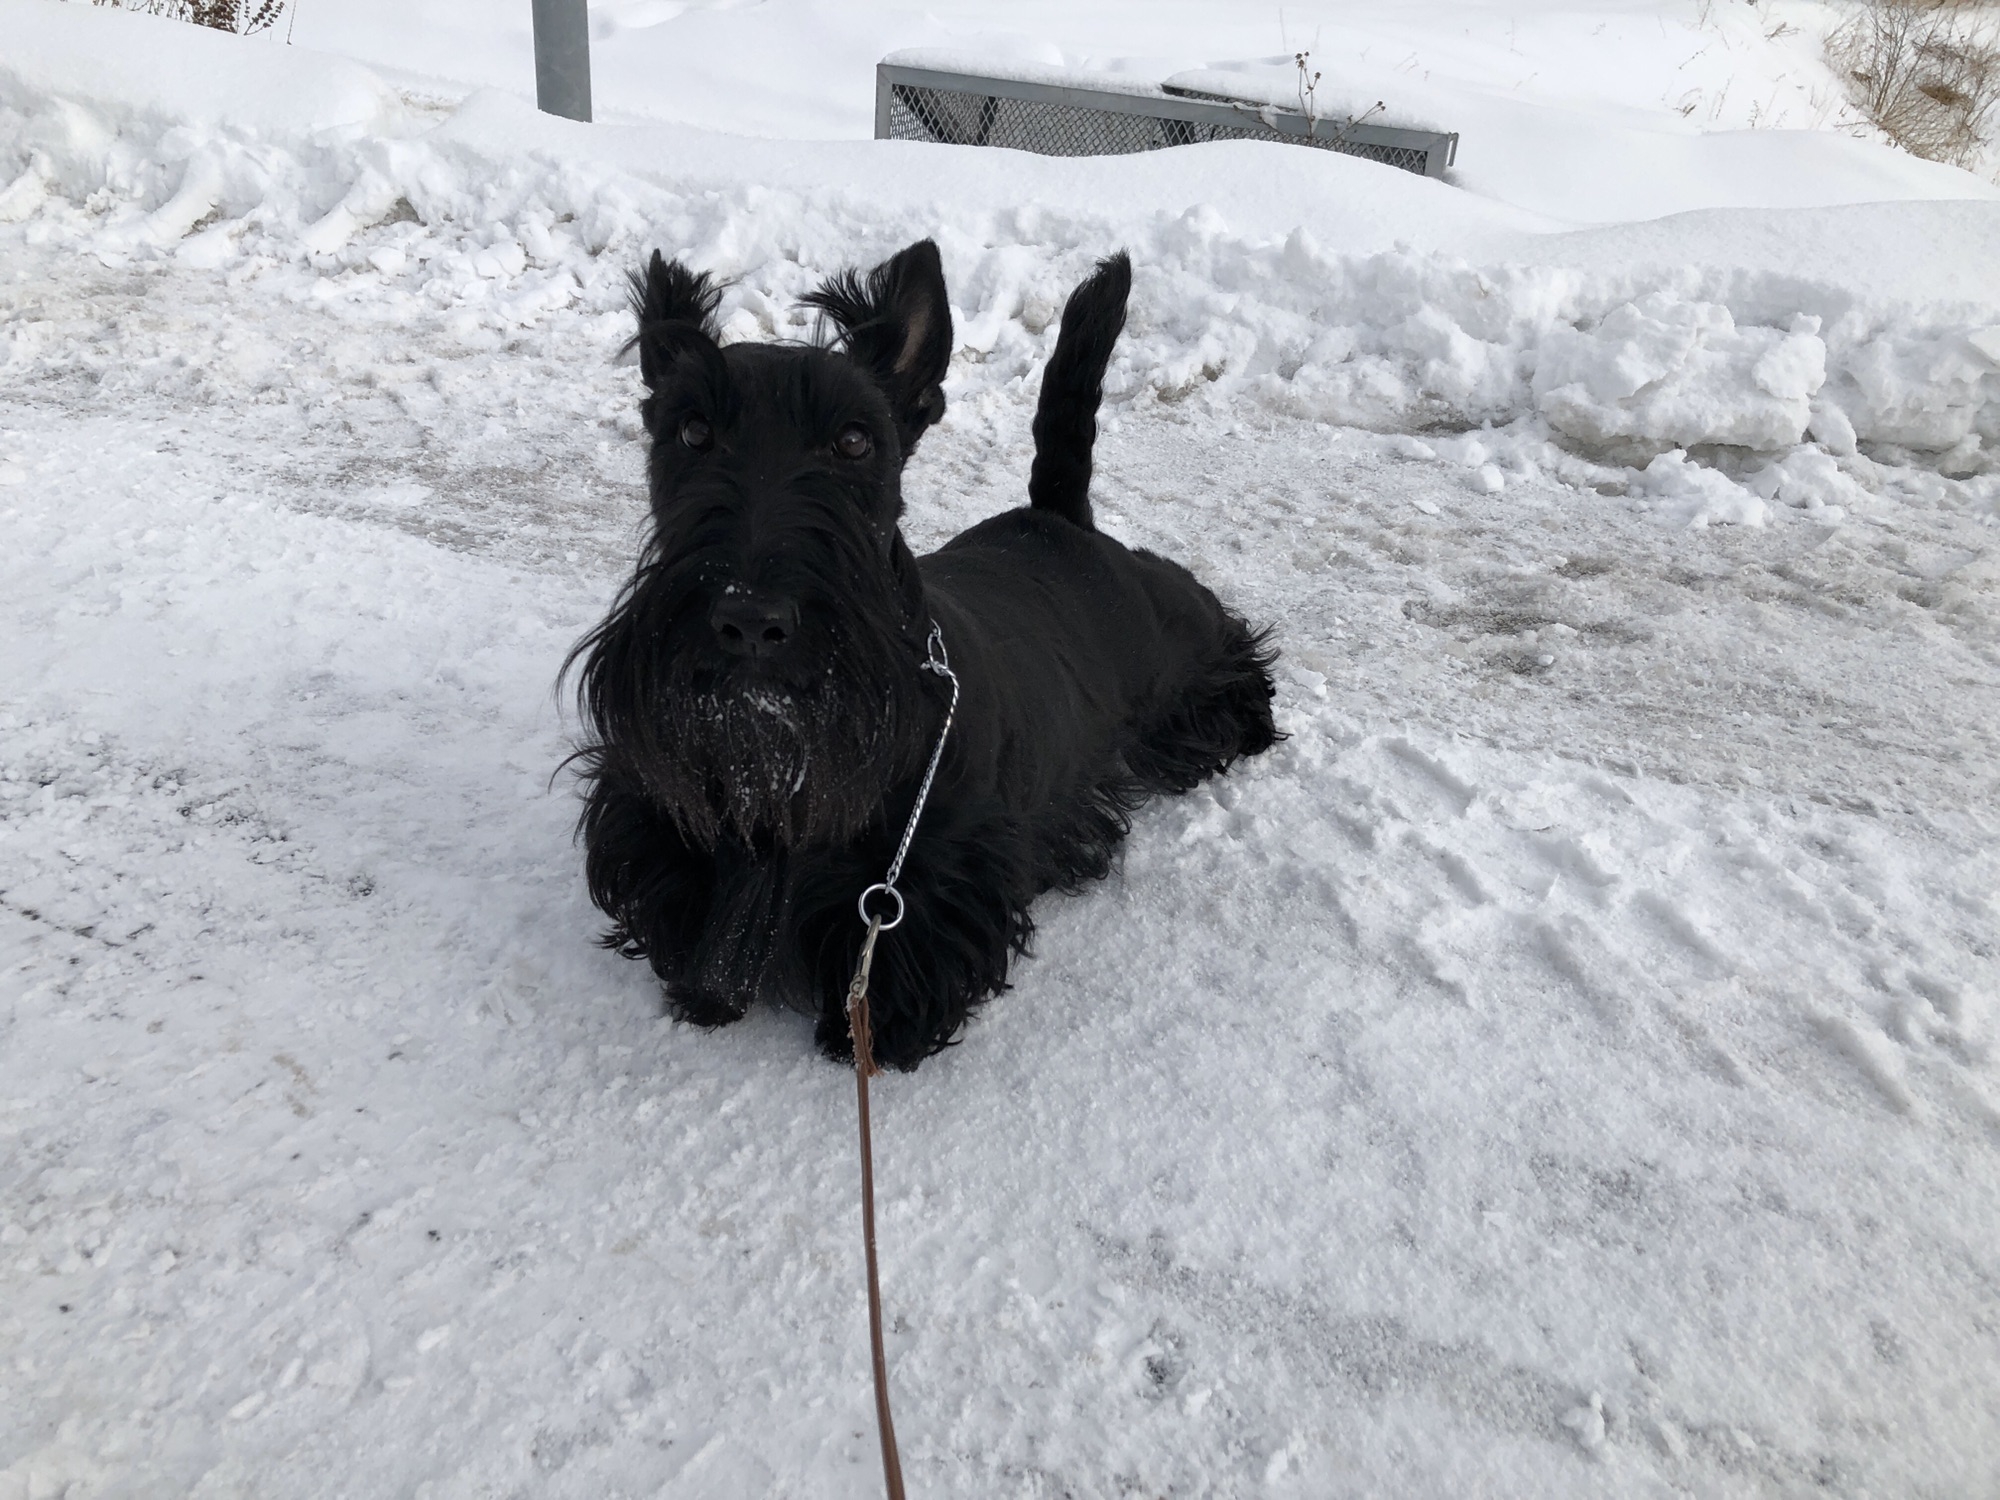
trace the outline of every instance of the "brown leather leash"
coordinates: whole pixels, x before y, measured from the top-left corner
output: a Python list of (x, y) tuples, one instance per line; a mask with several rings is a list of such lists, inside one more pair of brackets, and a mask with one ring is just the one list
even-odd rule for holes
[(889, 1500), (904, 1500), (905, 1494), (889, 1399), (878, 1268), (874, 1204), (869, 1087), (870, 1076), (881, 1071), (874, 1061), (868, 1013), (867, 979), (876, 939), (883, 926), (879, 918), (871, 919), (857, 971), (848, 993), (848, 1011), (854, 1046), (857, 1092), (863, 1229), (873, 1381), (886, 1490)]
[[(951, 683), (951, 698), (936, 745), (895, 856), (883, 881), (864, 890), (858, 902), (859, 916), (868, 929), (846, 999), (856, 1074), (863, 1228), (873, 1380), (887, 1500), (906, 1500), (889, 1398), (878, 1267), (873, 1180), (869, 1079), (881, 1071), (875, 1062), (868, 999), (868, 981), (878, 936), (900, 924), (905, 914), (904, 900), (895, 886), (932, 786), (959, 701), (959, 681), (950, 667), (939, 627), (932, 621), (923, 669), (945, 677)], [(876, 896), (893, 903), (893, 913), (869, 913), (870, 900)]]

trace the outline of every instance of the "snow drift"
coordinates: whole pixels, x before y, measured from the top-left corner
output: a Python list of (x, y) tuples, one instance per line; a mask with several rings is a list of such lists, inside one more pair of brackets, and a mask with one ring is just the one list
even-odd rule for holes
[[(1139, 271), (1132, 324), (1112, 375), (1112, 400), (1255, 402), (1279, 413), (1385, 430), (1497, 428), (1482, 461), (1600, 481), (1689, 449), (1743, 494), (1831, 500), (1843, 481), (1872, 484), (1876, 459), (1981, 473), (2000, 428), (2000, 205), (1992, 196), (1917, 204), (1711, 210), (1656, 222), (1638, 243), (1626, 227), (1548, 234), (1523, 212), (1365, 162), (1244, 142), (1147, 157), (1069, 161), (902, 143), (773, 144), (661, 125), (573, 127), (490, 91), (447, 108), (410, 101), (360, 65), (135, 17), (31, 0), (3, 0), (9, 50), (0, 70), (0, 216), (103, 257), (171, 257), (230, 278), (284, 276), (369, 318), (420, 305), (462, 326), (523, 329), (571, 311), (593, 320), (620, 306), (624, 267), (656, 244), (731, 278), (726, 327), (737, 338), (808, 333), (796, 298), (826, 272), (934, 234), (945, 249), (961, 346), (953, 383), (961, 400), (1032, 380), (1048, 350), (1059, 296), (1107, 246), (1128, 245)], [(1782, 270), (1742, 265), (1739, 246), (1758, 239), (1786, 244)], [(66, 356), (16, 339), (6, 357), (19, 376)], [(1805, 446), (1831, 460), (1811, 483), (1775, 466)]]

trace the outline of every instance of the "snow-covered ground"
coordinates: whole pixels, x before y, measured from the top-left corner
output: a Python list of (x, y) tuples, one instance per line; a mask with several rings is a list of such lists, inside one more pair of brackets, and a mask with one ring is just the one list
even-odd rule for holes
[[(734, 336), (803, 335), (792, 301), (820, 275), (931, 232), (944, 248), (961, 337), (950, 411), (908, 476), (919, 548), (1020, 498), (1034, 389), (1061, 294), (1095, 255), (1131, 246), (1138, 284), (1101, 447), (1098, 507), (1108, 529), (1182, 558), (1282, 641), (1284, 746), (1219, 783), (1142, 815), (1120, 874), (1080, 898), (1044, 902), (1038, 951), (955, 1050), (876, 1095), (891, 1366), (913, 1494), (978, 1496), (1985, 1495), (2000, 1489), (2000, 537), (2000, 193), (1815, 120), (1809, 5), (1405, 6), (1374, 22), (1382, 56), (1419, 52), (1453, 128), (1546, 133), (1557, 114), (1647, 137), (1658, 181), (1576, 164), (1508, 177), (1468, 133), (1460, 185), (1248, 144), (1082, 163), (862, 141), (874, 56), (910, 44), (1158, 74), (1276, 52), (1235, 6), (991, 6), (914, 19), (887, 6), (599, 6), (601, 126), (549, 122), (501, 91), (522, 50), (465, 4), (304, 5), (293, 49), (50, 0), (0, 0), (0, 1496), (811, 1496), (879, 1493), (860, 1301), (850, 1085), (787, 1014), (707, 1035), (664, 1022), (646, 973), (599, 951), (578, 875), (555, 670), (628, 565), (642, 501), (621, 275), (654, 243), (728, 274)], [(1682, 112), (1636, 33), (1704, 46), (1703, 97), (1795, 99), (1791, 132)], [(747, 107), (728, 81), (756, 74), (793, 112)]]

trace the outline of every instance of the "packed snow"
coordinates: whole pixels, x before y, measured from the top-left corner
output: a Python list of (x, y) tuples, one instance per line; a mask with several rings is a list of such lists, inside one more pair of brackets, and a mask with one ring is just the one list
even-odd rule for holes
[[(619, 0), (593, 6), (602, 124), (535, 114), (525, 19), (461, 0), (300, 4), (290, 46), (59, 0), (0, 0), (0, 1325), (0, 1497), (876, 1494), (848, 1079), (785, 1013), (705, 1034), (666, 1022), (647, 973), (601, 951), (580, 878), (557, 668), (629, 567), (644, 501), (624, 273), (656, 244), (726, 276), (730, 338), (810, 337), (796, 299), (827, 273), (935, 235), (955, 298), (951, 409), (908, 473), (919, 550), (1023, 496), (1032, 403), (1063, 295), (1099, 254), (1131, 249), (1135, 302), (1111, 377), (1095, 495), (1107, 530), (1181, 559), (1280, 641), (1282, 747), (1192, 795), (1149, 808), (1109, 883), (1038, 907), (1038, 948), (955, 1049), (876, 1093), (891, 1378), (913, 1495), (1982, 1495), (2000, 1489), (2000, 610), (2000, 189), (1859, 135), (1815, 49), (1826, 14), (1804, 2), (1385, 6), (1372, 18), (1219, 4), (715, 5)], [(906, 46), (1128, 79), (1203, 78), (1282, 99), (1291, 49), (1311, 45), (1328, 102), (1379, 97), (1465, 137), (1451, 181), (1255, 142), (1080, 161), (868, 140), (875, 60)]]

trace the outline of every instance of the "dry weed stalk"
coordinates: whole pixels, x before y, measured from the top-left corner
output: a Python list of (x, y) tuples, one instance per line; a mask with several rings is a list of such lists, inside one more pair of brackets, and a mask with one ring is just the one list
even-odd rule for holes
[(2000, 49), (1981, 7), (1972, 0), (1869, 0), (1865, 7), (1827, 36), (1827, 57), (1848, 87), (1855, 104), (1894, 141), (1919, 157), (1968, 168), (1977, 165), (1989, 142), (1996, 106), (2000, 106)]
[(188, 21), (211, 28), (246, 35), (271, 28), (286, 9), (287, 0), (93, 0), (93, 4), (103, 5)]

